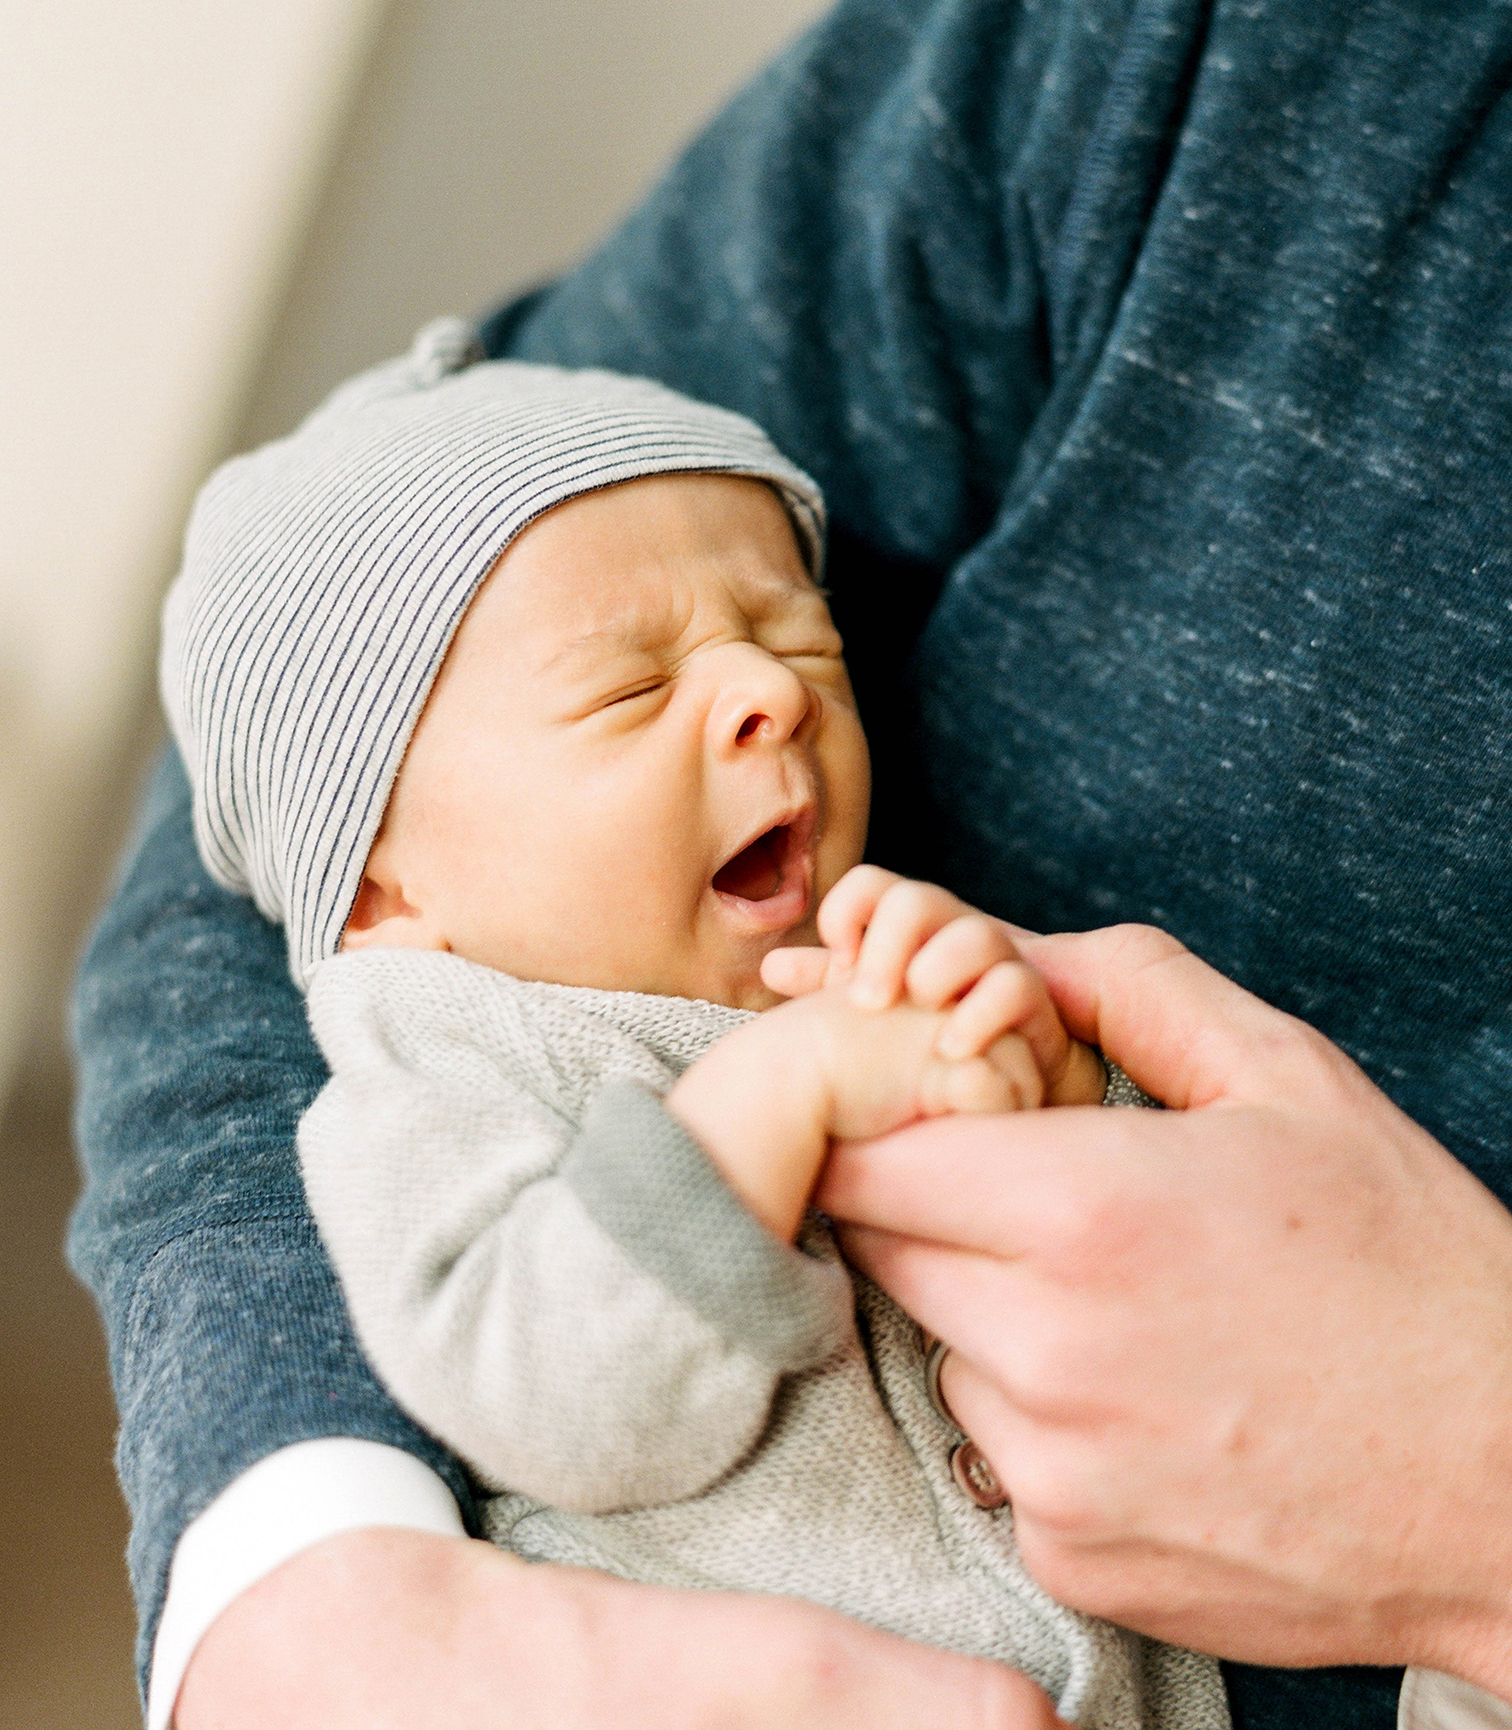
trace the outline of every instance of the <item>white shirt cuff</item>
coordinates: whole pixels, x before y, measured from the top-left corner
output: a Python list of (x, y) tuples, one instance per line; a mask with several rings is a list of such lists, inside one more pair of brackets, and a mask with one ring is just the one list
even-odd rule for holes
[(245, 1590), (293, 1556), (325, 1538), (344, 1531), (378, 1527), (400, 1527), (459, 1537), (466, 1535), (453, 1493), (432, 1470), (401, 1449), (370, 1441), (336, 1437), (296, 1443), (262, 1459), (235, 1480), (185, 1529), (175, 1550), (164, 1608), (155, 1640), (148, 1693), (147, 1730), (168, 1730), (185, 1670), (201, 1638), (222, 1611)]
[(1407, 1670), (1400, 1695), (1398, 1722), (1399, 1730), (1512, 1730), (1512, 1708), (1471, 1683), (1439, 1672), (1414, 1667)]

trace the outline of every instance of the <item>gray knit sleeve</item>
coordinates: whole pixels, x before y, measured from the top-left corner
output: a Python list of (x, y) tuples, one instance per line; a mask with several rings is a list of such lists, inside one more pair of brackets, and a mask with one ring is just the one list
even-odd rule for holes
[(503, 1066), (424, 1013), (317, 979), (311, 1018), (334, 1073), (299, 1127), (300, 1153), (311, 1206), (341, 1278), (364, 1351), (402, 1405), (471, 1464), (485, 1481), (570, 1510), (597, 1512), (663, 1503), (695, 1494), (734, 1465), (761, 1436), (781, 1376), (823, 1360), (854, 1325), (844, 1272), (773, 1240), (730, 1192), (707, 1158), (642, 1083), (620, 1080), (598, 1090), (579, 1129)]
[(562, 1164), (562, 1174), (593, 1222), (649, 1276), (732, 1345), (779, 1372), (797, 1371), (823, 1360), (842, 1340), (849, 1308), (848, 1284), (832, 1264), (817, 1260), (774, 1238), (743, 1205), (693, 1137), (665, 1110), (660, 1099), (639, 1083), (615, 1080), (601, 1088)]

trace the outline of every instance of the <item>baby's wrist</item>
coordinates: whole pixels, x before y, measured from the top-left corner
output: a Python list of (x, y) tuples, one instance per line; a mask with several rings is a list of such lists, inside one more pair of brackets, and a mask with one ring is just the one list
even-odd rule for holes
[(798, 1037), (785, 1006), (745, 1025), (718, 1043), (686, 1071), (665, 1097), (665, 1109), (696, 1141), (742, 1201), (764, 1226), (783, 1241), (793, 1242), (828, 1147), (826, 1120), (827, 1084), (812, 1041)]

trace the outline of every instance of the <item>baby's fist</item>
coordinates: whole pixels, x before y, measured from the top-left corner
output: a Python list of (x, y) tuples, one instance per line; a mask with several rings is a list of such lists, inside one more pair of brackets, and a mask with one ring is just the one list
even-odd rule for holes
[(957, 1110), (1023, 1109), (1042, 1104), (1095, 1104), (1103, 1097), (1104, 1071), (1095, 1053), (1069, 1038), (1041, 976), (1021, 958), (1008, 927), (935, 885), (906, 879), (875, 866), (860, 866), (847, 873), (825, 898), (817, 920), (824, 951), (774, 951), (763, 974), (769, 986), (790, 995), (842, 983), (856, 1008), (887, 1011), (904, 999), (914, 1007), (947, 1012), (936, 1050), (942, 1059), (959, 1064), (985, 1059), (995, 1075), (977, 1069), (974, 1082), (958, 1076), (949, 1081), (954, 1096), (988, 1100), (1005, 1080), (1014, 1098), (1008, 1105), (962, 1104), (942, 1108)]

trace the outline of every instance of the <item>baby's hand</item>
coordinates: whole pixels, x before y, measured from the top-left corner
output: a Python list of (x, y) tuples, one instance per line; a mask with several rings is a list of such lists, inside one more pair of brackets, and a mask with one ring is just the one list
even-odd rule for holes
[(906, 879), (875, 866), (860, 866), (847, 873), (823, 900), (817, 922), (824, 950), (782, 949), (768, 954), (761, 975), (770, 989), (797, 996), (825, 986), (843, 987), (855, 1008), (886, 1011), (905, 999), (917, 1008), (948, 1012), (934, 1047), (940, 1057), (959, 1064), (991, 1055), (994, 1068), (1010, 1080), (1019, 1105), (1098, 1104), (1106, 1077), (1096, 1053), (1068, 1036), (1041, 977), (1020, 956), (1005, 924), (972, 908), (938, 886)]
[(887, 1133), (923, 1116), (1101, 1102), (1107, 1080), (1098, 1054), (1068, 1036), (1042, 979), (1018, 954), (1008, 928), (941, 889), (872, 867), (857, 867), (831, 889), (819, 911), (818, 926), (825, 948), (773, 950), (765, 959), (761, 975), (768, 988), (794, 999), (734, 1031), (691, 1066), (666, 1096), (667, 1110), (694, 1135), (755, 1215), (779, 1237), (791, 1242), (831, 1139), (859, 1139)]
[(736, 1028), (693, 1063), (665, 1096), (666, 1110), (693, 1135), (747, 1206), (776, 1235), (791, 1242), (832, 1140), (858, 1140), (883, 1135), (925, 1117), (957, 1113), (1001, 1113), (1038, 1103), (1043, 1086), (1025, 1042), (1015, 1036), (988, 1041), (984, 1049), (957, 1059), (941, 1056), (937, 1044), (948, 1015), (903, 1002), (880, 1014), (854, 1006), (842, 984), (800, 996)]

